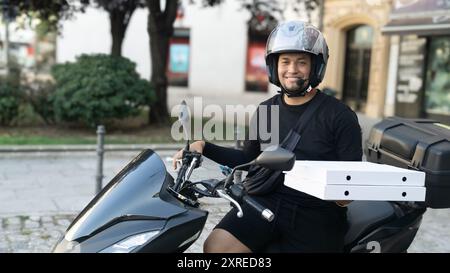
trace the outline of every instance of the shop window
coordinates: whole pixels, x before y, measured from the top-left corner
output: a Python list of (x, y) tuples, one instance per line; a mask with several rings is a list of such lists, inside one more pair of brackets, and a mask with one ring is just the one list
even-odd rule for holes
[(169, 85), (176, 86), (182, 86), (187, 87), (188, 85), (189, 72), (190, 56), (190, 33), (189, 29), (175, 29), (174, 34), (169, 43), (169, 56), (168, 60), (167, 73), (168, 81)]
[(425, 111), (429, 114), (445, 115), (450, 116), (450, 36), (443, 37), (430, 37), (426, 75), (425, 94)]
[(344, 79), (344, 87), (343, 98), (345, 103), (357, 111), (364, 111), (367, 99), (370, 67), (372, 51), (373, 29), (367, 25), (362, 25), (352, 28), (347, 32), (346, 51)]
[(415, 118), (420, 117), (420, 111), (423, 101), (423, 93), (425, 81), (424, 82), (425, 65), (424, 58), (425, 60), (426, 45), (427, 39), (416, 35), (401, 35), (399, 46), (400, 46), (398, 62), (397, 82), (396, 91), (396, 103), (395, 107), (397, 115), (408, 118)]
[(277, 21), (270, 13), (262, 11), (254, 12), (248, 22), (248, 39), (246, 63), (245, 88), (247, 91), (262, 92), (267, 92), (269, 84), (265, 60), (265, 48), (266, 42), (271, 31), (277, 25)]
[(247, 53), (245, 82), (247, 91), (266, 92), (268, 89), (268, 76), (266, 71), (265, 56), (265, 43), (257, 40), (250, 40), (248, 44)]

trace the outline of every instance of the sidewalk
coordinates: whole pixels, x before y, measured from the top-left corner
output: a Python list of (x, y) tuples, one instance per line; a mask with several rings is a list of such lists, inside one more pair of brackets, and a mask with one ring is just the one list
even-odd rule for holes
[[(53, 152), (91, 152), (96, 151), (98, 145), (0, 145), (0, 153), (37, 153), (44, 152), (42, 153)], [(141, 151), (145, 149), (151, 149), (155, 151), (176, 151), (181, 149), (185, 147), (185, 144), (169, 143), (161, 144), (118, 144), (104, 145), (104, 152), (116, 152), (137, 151)], [(233, 142), (221, 142), (220, 145), (231, 147), (234, 147), (235, 143)]]
[[(0, 153), (28, 153), (51, 152), (85, 152), (96, 151), (98, 145), (0, 145)], [(180, 143), (163, 143), (159, 144), (121, 144), (105, 145), (104, 148), (105, 152), (109, 152), (114, 151), (114, 152), (125, 151), (141, 151), (144, 149), (151, 149), (157, 151), (169, 151), (178, 150), (184, 147), (184, 144)], [(367, 138), (373, 125), (382, 120), (378, 118), (371, 118), (361, 113), (357, 113), (360, 126), (362, 130), (363, 147), (365, 145), (365, 141)], [(219, 145), (233, 147), (235, 146), (235, 142), (229, 141), (222, 141)]]

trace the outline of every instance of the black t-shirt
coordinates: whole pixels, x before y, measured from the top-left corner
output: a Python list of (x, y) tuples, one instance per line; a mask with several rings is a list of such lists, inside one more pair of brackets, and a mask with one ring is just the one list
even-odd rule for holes
[[(361, 161), (362, 157), (362, 138), (361, 129), (358, 122), (357, 116), (349, 107), (338, 100), (319, 91), (311, 101), (301, 105), (287, 105), (281, 95), (277, 94), (259, 105), (279, 105), (279, 117), (278, 121), (279, 127), (279, 143), (283, 140), (291, 129), (295, 126), (297, 120), (304, 112), (310, 103), (318, 96), (328, 96), (326, 99), (315, 113), (302, 133), (301, 138), (294, 151), (297, 160), (345, 161)], [(261, 152), (261, 148), (268, 141), (262, 141), (258, 133), (258, 140), (244, 140), (244, 147), (242, 151), (218, 146), (207, 142), (203, 154), (207, 157), (223, 165), (233, 167), (250, 161), (257, 157)], [(320, 204), (319, 199), (287, 187), (280, 183), (277, 193), (295, 202), (316, 201)], [(270, 133), (270, 117), (267, 118), (268, 123), (267, 128)], [(256, 117), (259, 121), (261, 117), (257, 114)], [(280, 175), (280, 179), (284, 179), (284, 175)], [(263, 113), (270, 113), (269, 110)]]

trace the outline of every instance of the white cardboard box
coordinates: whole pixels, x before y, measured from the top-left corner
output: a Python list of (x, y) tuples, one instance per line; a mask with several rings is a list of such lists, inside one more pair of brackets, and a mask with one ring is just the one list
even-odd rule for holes
[[(386, 201), (424, 201), (426, 192), (424, 185), (425, 181), (425, 172), (414, 171), (391, 166), (366, 162), (312, 161), (296, 161), (293, 170), (286, 172), (284, 184), (289, 187), (324, 200), (363, 200)], [(350, 175), (350, 179), (346, 178)], [(406, 176), (406, 180), (402, 178)]]
[(369, 185), (373, 186), (378, 185), (407, 186), (424, 186), (425, 176), (424, 172), (405, 169), (388, 165), (368, 162), (346, 161), (296, 161), (292, 170), (285, 175), (294, 176), (300, 179), (304, 178), (326, 184), (351, 185)]
[(424, 201), (425, 199), (426, 188), (418, 186), (384, 186), (352, 185), (342, 185), (332, 184), (328, 185), (324, 184), (316, 183), (318, 181), (312, 181), (300, 180), (291, 176), (286, 176), (284, 184), (289, 187), (324, 200), (361, 200), (384, 201)]

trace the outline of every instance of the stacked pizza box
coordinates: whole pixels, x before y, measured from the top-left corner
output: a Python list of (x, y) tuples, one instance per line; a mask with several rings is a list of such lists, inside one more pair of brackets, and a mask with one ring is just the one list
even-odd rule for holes
[(356, 200), (401, 201), (424, 201), (426, 192), (425, 183), (425, 172), (404, 169), (388, 165), (367, 162), (333, 161), (297, 161), (291, 171), (285, 173), (285, 185), (294, 189), (308, 194), (324, 200)]

